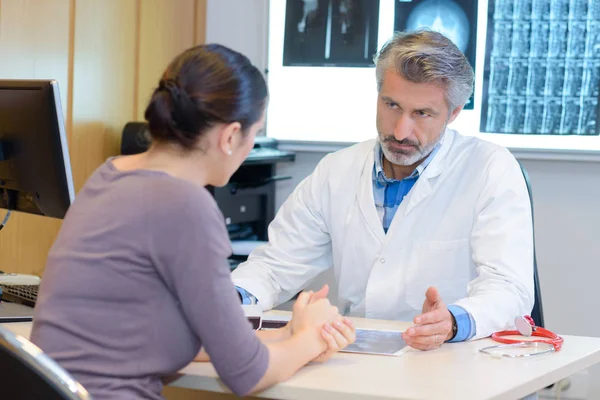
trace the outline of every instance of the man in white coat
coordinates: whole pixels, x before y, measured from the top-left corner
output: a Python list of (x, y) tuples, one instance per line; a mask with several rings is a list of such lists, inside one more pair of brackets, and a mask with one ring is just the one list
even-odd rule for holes
[(462, 52), (443, 35), (429, 31), (396, 34), (380, 51), (376, 59), (378, 137), (325, 156), (312, 174), (301, 183), (283, 205), (269, 228), (269, 244), (256, 249), (233, 273), (233, 279), (244, 302), (256, 301), (266, 310), (290, 299), (324, 270), (333, 267), (338, 291), (337, 305), (346, 315), (383, 319), (412, 320), (415, 324), (403, 334), (409, 346), (425, 350), (437, 347), (447, 341), (460, 341), (488, 336), (493, 332), (511, 327), (516, 316), (529, 314), (533, 306), (533, 231), (528, 191), (518, 163), (507, 149), (473, 137), (463, 136), (447, 127), (459, 114), (473, 91), (473, 71)]

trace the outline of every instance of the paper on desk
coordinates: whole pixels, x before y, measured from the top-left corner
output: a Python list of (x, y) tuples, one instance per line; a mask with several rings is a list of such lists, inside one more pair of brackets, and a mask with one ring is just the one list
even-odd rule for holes
[[(380, 355), (401, 355), (408, 347), (402, 336), (402, 332), (381, 330), (356, 329), (356, 341), (340, 352), (369, 354)], [(262, 329), (266, 330), (279, 328), (283, 326), (289, 321), (291, 316), (286, 317), (278, 315), (276, 316), (263, 316), (262, 325)]]
[(360, 329), (356, 329), (356, 342), (346, 347), (342, 352), (355, 353), (382, 355), (400, 355), (407, 346), (406, 342), (402, 339), (402, 332), (377, 330)]

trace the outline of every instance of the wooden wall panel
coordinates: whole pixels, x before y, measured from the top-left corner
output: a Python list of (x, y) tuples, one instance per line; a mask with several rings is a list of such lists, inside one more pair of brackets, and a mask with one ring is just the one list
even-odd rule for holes
[(121, 133), (123, 125), (134, 118), (134, 91), (136, 75), (135, 67), (136, 47), (136, 26), (137, 0), (77, 0), (75, 7), (75, 32), (73, 92), (73, 129), (71, 143), (71, 159), (75, 189), (79, 190), (91, 173), (109, 156), (118, 154)]
[(61, 101), (63, 105), (63, 111), (66, 116), (68, 81), (69, 27), (69, 0), (1, 0), (0, 5), (0, 78), (7, 79), (54, 79), (58, 81), (61, 92)]
[[(205, 31), (206, 0), (0, 0), (0, 79), (55, 79), (59, 82), (67, 132), (75, 187), (78, 191), (92, 172), (109, 157), (119, 153), (121, 131), (126, 122), (141, 119), (149, 96), (157, 83), (161, 72), (175, 55), (187, 48), (204, 41)], [(0, 233), (0, 270), (24, 273), (42, 274), (48, 252), (57, 234), (61, 221), (43, 217), (14, 213), (6, 227)]]
[[(0, 5), (0, 79), (56, 79), (59, 83), (64, 114), (68, 116), (68, 86), (69, 20), (70, 0), (1, 0)], [(0, 270), (41, 275), (47, 255), (60, 226), (60, 220), (20, 213), (13, 213), (6, 226), (0, 233)], [(4, 217), (4, 210), (0, 210), (0, 218)]]
[(206, 18), (207, 4), (207, 0), (196, 0), (195, 8), (195, 44), (202, 44), (206, 42)]
[(143, 115), (150, 97), (159, 80), (161, 74), (172, 59), (178, 54), (195, 44), (196, 0), (176, 0), (167, 2), (158, 0), (140, 0), (139, 64), (138, 99), (136, 116), (137, 120), (143, 120)]

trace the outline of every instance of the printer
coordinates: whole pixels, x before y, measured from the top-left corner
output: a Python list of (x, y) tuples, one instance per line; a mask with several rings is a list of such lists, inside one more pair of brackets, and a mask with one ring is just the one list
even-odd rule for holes
[[(268, 240), (267, 229), (275, 214), (275, 188), (276, 182), (292, 178), (288, 176), (276, 176), (276, 164), (280, 162), (293, 162), (295, 158), (295, 153), (279, 150), (277, 141), (272, 138), (260, 136), (255, 138), (255, 145), (246, 159), (240, 167), (232, 176), (227, 185), (223, 187), (206, 187), (215, 199), (224, 216), (234, 252), (230, 259), (230, 265), (233, 269), (239, 262), (244, 261), (251, 250), (258, 245)], [(128, 122), (122, 131), (121, 154), (126, 155), (141, 153), (147, 149), (151, 143), (146, 122)]]

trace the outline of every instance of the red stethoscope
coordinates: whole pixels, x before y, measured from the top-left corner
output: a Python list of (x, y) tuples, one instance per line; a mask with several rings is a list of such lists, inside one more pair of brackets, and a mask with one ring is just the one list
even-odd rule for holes
[[(527, 348), (537, 347), (540, 351), (518, 355), (513, 355), (503, 354), (510, 357), (521, 356), (526, 356), (546, 353), (552, 351), (559, 351), (562, 347), (564, 340), (562, 337), (544, 328), (536, 326), (533, 320), (530, 316), (515, 317), (515, 324), (516, 330), (509, 330), (493, 333), (491, 339), (504, 345), (505, 346), (491, 346), (480, 350), (480, 351), (494, 355), (501, 353), (494, 354), (492, 351), (502, 350), (502, 348), (513, 347), (529, 347)], [(517, 338), (507, 338), (514, 335), (521, 335), (527, 337), (534, 337), (539, 338), (525, 341)]]

